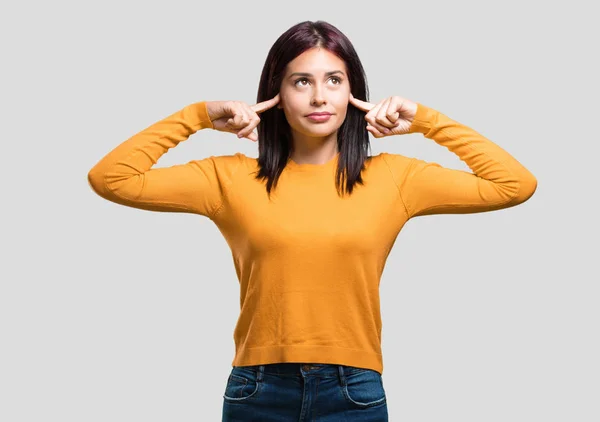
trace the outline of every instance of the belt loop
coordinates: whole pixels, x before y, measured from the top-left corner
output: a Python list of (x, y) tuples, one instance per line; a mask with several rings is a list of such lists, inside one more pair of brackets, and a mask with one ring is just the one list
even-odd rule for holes
[(343, 365), (338, 365), (338, 370), (341, 383), (342, 387), (345, 387), (346, 385), (346, 379), (344, 371)]
[(264, 365), (259, 365), (257, 373), (257, 381), (260, 382), (263, 380), (264, 370)]

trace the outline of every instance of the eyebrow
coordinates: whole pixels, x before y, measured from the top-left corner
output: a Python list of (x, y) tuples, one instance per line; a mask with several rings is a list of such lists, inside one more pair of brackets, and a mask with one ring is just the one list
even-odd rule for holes
[[(299, 76), (312, 77), (313, 75), (309, 73), (301, 72), (295, 72), (290, 75), (289, 78), (291, 78), (295, 76)], [(324, 75), (329, 76), (338, 73), (344, 75), (344, 72), (340, 70), (336, 70), (328, 72)]]

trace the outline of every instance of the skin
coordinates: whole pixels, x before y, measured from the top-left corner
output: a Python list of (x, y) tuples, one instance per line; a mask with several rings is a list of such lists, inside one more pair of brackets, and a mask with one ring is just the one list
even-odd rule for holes
[(418, 108), (418, 104), (410, 100), (397, 96), (388, 97), (377, 104), (374, 104), (354, 98), (350, 93), (349, 103), (366, 113), (365, 118), (367, 122), (366, 129), (377, 138), (394, 135), (401, 135), (409, 133), (410, 128), (415, 117)]
[[(292, 138), (292, 161), (301, 164), (323, 164), (333, 159), (338, 152), (337, 143), (337, 134), (346, 117), (348, 106), (351, 105), (365, 112), (366, 129), (377, 138), (408, 133), (418, 107), (416, 103), (398, 96), (389, 97), (375, 104), (354, 98), (351, 93), (345, 62), (326, 49), (316, 47), (306, 51), (288, 63), (278, 94), (271, 99), (254, 105), (249, 105), (240, 101), (221, 101), (207, 102), (207, 111), (215, 129), (235, 133), (240, 138), (245, 137), (256, 142), (258, 138), (254, 130), (260, 121), (259, 114), (273, 107), (282, 109), (291, 128)], [(333, 114), (327, 122), (314, 122), (306, 117), (310, 113), (324, 111)], [(304, 75), (295, 75), (299, 72)]]
[[(322, 164), (335, 157), (338, 152), (337, 143), (337, 133), (339, 128), (344, 122), (349, 104), (350, 88), (345, 62), (334, 54), (325, 49), (316, 47), (303, 52), (288, 64), (280, 88), (280, 99), (277, 107), (283, 110), (291, 129), (293, 143), (291, 157), (296, 163)], [(314, 122), (306, 117), (310, 113), (323, 111), (333, 113), (327, 122)], [(297, 72), (308, 73), (312, 76), (292, 75)], [(336, 70), (343, 72), (329, 75), (325, 73)]]

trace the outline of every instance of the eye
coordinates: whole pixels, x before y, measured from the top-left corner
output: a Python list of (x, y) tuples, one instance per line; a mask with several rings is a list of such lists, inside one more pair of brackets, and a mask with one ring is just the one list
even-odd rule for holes
[[(304, 85), (298, 85), (299, 82), (304, 81), (308, 81), (308, 79), (306, 78), (298, 78), (294, 83), (294, 85), (299, 86), (306, 86)], [(335, 77), (330, 78), (338, 83), (334, 84), (337, 85), (341, 84), (342, 80), (338, 77), (333, 76)]]

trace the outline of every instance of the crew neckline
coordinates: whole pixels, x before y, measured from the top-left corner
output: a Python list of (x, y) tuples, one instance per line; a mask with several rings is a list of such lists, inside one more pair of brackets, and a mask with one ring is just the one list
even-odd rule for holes
[(297, 163), (290, 157), (287, 162), (287, 166), (290, 170), (297, 171), (305, 171), (312, 172), (323, 171), (329, 169), (333, 166), (336, 165), (339, 158), (340, 152), (338, 152), (335, 156), (328, 161), (324, 163), (320, 164), (304, 163)]

